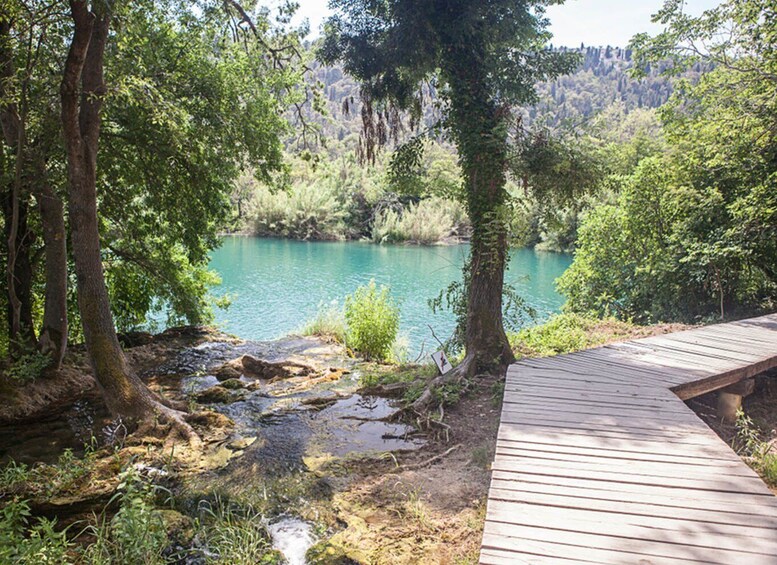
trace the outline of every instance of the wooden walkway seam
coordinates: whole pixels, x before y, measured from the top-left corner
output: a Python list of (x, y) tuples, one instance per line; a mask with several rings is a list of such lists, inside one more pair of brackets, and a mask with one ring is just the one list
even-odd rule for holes
[(522, 360), (508, 368), (480, 558), (482, 565), (527, 564), (674, 565), (678, 564), (777, 565), (777, 499), (754, 471), (683, 402), (688, 399), (719, 389), (777, 367), (777, 314), (619, 343), (560, 356)]

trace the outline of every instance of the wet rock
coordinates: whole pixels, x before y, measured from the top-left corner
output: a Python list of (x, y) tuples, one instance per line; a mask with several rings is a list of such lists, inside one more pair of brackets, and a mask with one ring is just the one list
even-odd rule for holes
[(196, 394), (195, 399), (197, 402), (205, 404), (224, 404), (233, 402), (240, 398), (240, 395), (222, 386), (217, 385), (209, 388)]
[(200, 411), (187, 416), (187, 421), (191, 424), (200, 427), (209, 429), (222, 428), (226, 428), (234, 426), (234, 422), (230, 418), (223, 414), (211, 411)]
[(216, 369), (214, 373), (217, 379), (222, 382), (230, 380), (240, 379), (243, 374), (242, 364), (241, 364), (239, 359), (228, 362)]
[(239, 438), (234, 440), (227, 445), (228, 448), (236, 451), (244, 450), (251, 446), (255, 442), (257, 438), (255, 437), (245, 437), (243, 438)]
[(248, 355), (244, 355), (240, 359), (245, 375), (254, 378), (269, 380), (284, 379), (299, 376), (306, 376), (315, 373), (315, 369), (311, 366), (289, 361), (284, 361), (275, 363), (264, 361)]

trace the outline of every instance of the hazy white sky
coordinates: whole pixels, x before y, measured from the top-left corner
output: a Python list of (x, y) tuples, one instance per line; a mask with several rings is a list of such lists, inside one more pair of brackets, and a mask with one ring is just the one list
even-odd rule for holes
[[(579, 46), (581, 42), (587, 45), (602, 45), (625, 46), (633, 35), (642, 31), (655, 32), (660, 31), (660, 27), (650, 23), (651, 15), (657, 11), (663, 3), (662, 0), (568, 0), (564, 5), (548, 8), (548, 15), (552, 24), (551, 29), (554, 35), (552, 43), (557, 46)], [(300, 3), (297, 19), (307, 18), (310, 23), (312, 37), (319, 35), (317, 31), (321, 23), (329, 13), (327, 0), (296, 0)], [(719, 4), (719, 0), (686, 0), (687, 13), (698, 14)]]

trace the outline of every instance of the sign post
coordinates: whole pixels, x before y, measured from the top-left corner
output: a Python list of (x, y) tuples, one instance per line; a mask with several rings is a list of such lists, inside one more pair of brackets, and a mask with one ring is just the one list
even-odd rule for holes
[(444, 351), (440, 350), (432, 354), (431, 356), (437, 366), (439, 370), (441, 375), (443, 375), (453, 368)]

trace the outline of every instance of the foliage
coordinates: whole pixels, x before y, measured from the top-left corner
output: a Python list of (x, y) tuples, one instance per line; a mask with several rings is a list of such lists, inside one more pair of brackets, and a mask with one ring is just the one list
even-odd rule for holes
[(273, 191), (264, 187), (257, 187), (249, 204), (249, 213), (253, 233), (260, 236), (271, 236), (305, 240), (331, 240), (342, 239), (348, 232), (345, 223), (347, 212), (345, 204), (340, 200), (339, 195), (329, 188), (310, 184), (298, 184), (285, 191)]
[(777, 486), (777, 455), (771, 442), (763, 441), (761, 433), (754, 424), (751, 418), (739, 409), (736, 416), (736, 435), (733, 441), (733, 448), (747, 460), (750, 465), (761, 475), (766, 482), (772, 486)]
[(561, 314), (553, 317), (542, 324), (522, 330), (509, 336), (511, 344), (516, 353), (526, 357), (547, 356), (568, 353), (593, 347), (617, 340), (631, 337), (634, 328), (632, 324), (611, 318), (606, 319), (588, 318), (575, 314)]
[(335, 302), (327, 305), (321, 304), (315, 317), (307, 323), (302, 329), (300, 333), (304, 336), (314, 336), (332, 340), (338, 343), (346, 343), (347, 335), (347, 331), (346, 322), (343, 310)]
[(457, 202), (436, 197), (432, 197), (410, 205), (400, 212), (390, 209), (382, 211), (375, 219), (372, 230), (372, 240), (378, 243), (389, 243), (408, 242), (420, 244), (432, 244), (465, 234), (468, 229), (468, 223), (462, 206)]
[(66, 565), (74, 563), (70, 551), (72, 546), (67, 537), (67, 528), (57, 531), (56, 526), (56, 520), (52, 520), (42, 517), (36, 518), (35, 523), (30, 526), (31, 516), (29, 504), (23, 500), (13, 499), (5, 502), (0, 511), (0, 562), (22, 565)]
[(373, 279), (369, 284), (357, 288), (353, 294), (346, 297), (345, 304), (345, 318), (347, 325), (347, 344), (356, 353), (368, 359), (384, 360), (388, 357), (391, 347), (397, 336), (399, 325), (400, 308), (391, 297), (389, 288), (384, 286), (378, 289)]
[(85, 551), (85, 560), (92, 565), (107, 565), (113, 563), (132, 563), (142, 565), (160, 565), (166, 562), (163, 553), (168, 544), (167, 534), (164, 522), (160, 514), (154, 507), (155, 487), (139, 476), (135, 469), (129, 468), (122, 473), (118, 491), (114, 497), (119, 503), (119, 510), (109, 521), (104, 515), (96, 518), (96, 523), (88, 527), (95, 540)]
[(14, 360), (11, 366), (8, 370), (7, 375), (14, 381), (20, 384), (24, 384), (33, 381), (41, 376), (47, 368), (51, 365), (52, 361), (51, 356), (35, 352), (25, 354)]
[(208, 559), (207, 563), (234, 563), (238, 565), (270, 564), (278, 564), (282, 562), (278, 553), (271, 548), (270, 540), (265, 525), (264, 517), (250, 508), (246, 509), (235, 508), (218, 500), (215, 506), (209, 505), (203, 508), (209, 522), (204, 531), (208, 548), (215, 556)]
[(614, 204), (607, 203), (590, 213), (581, 227), (577, 254), (572, 268), (560, 280), (560, 290), (567, 295), (569, 310), (629, 318), (644, 322), (675, 319), (691, 320), (770, 308), (777, 302), (777, 197), (774, 188), (777, 184), (775, 121), (777, 83), (770, 74), (777, 64), (774, 52), (763, 45), (762, 40), (772, 34), (774, 13), (765, 2), (744, 3), (728, 2), (696, 19), (682, 14), (681, 3), (669, 1), (659, 15), (669, 30), (653, 39), (640, 35), (635, 41), (640, 60), (671, 56), (676, 68), (682, 70), (695, 61), (709, 61), (719, 66), (701, 76), (698, 83), (680, 82), (671, 100), (660, 112), (667, 149), (662, 154), (645, 157), (633, 171), (612, 180), (618, 196)]

